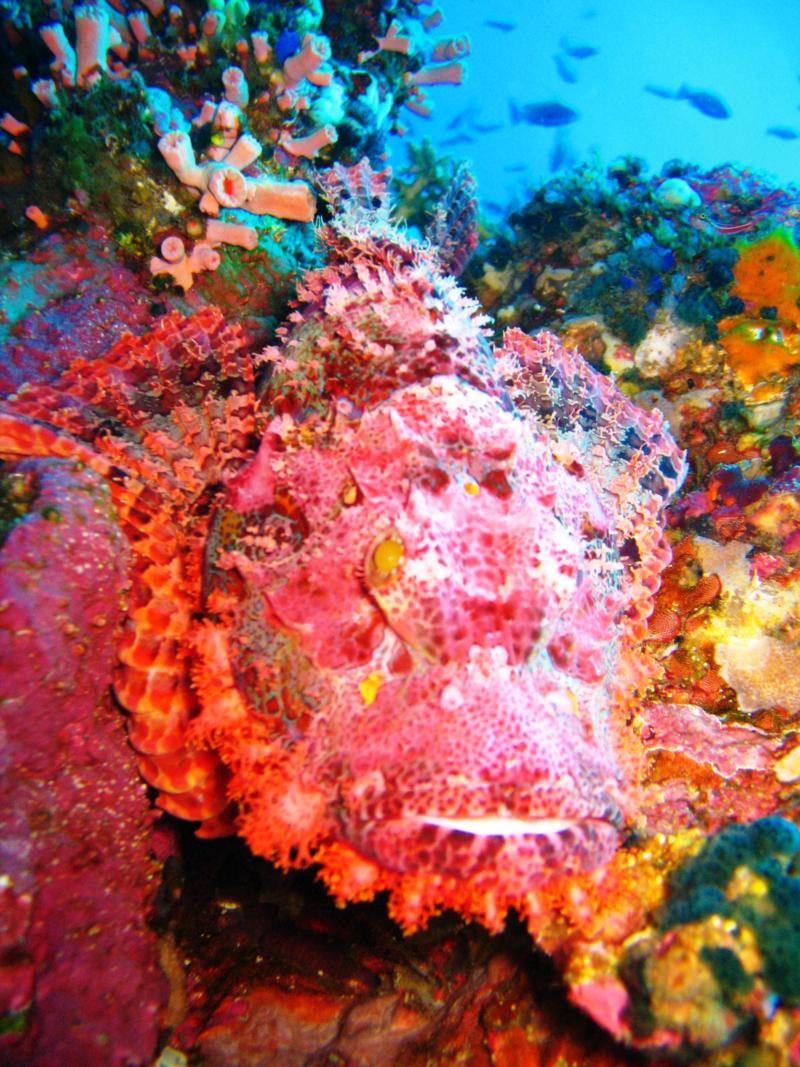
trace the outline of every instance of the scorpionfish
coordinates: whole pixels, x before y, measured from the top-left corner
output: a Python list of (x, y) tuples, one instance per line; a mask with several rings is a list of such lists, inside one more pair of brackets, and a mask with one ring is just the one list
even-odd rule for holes
[(277, 343), (252, 357), (240, 333), (216, 308), (164, 316), (142, 337), (126, 335), (99, 360), (76, 359), (55, 383), (29, 383), (6, 401), (0, 415), (0, 455), (77, 459), (105, 477), (135, 559), (114, 687), (142, 773), (167, 812), (198, 823), (201, 837), (239, 832), (254, 852), (286, 867), (313, 864), (341, 903), (389, 891), (392, 914), (409, 930), (448, 905), (493, 927), (552, 878), (599, 868), (613, 855), (631, 818), (631, 769), (622, 738), (627, 704), (654, 670), (639, 646), (669, 550), (662, 542), (664, 505), (684, 477), (684, 459), (658, 412), (640, 409), (552, 335), (507, 330), (500, 346), (490, 344), (486, 319), (454, 278), (475, 241), (472, 187), (462, 176), (421, 241), (392, 222), (386, 175), (362, 164), (333, 168), (322, 180), (332, 219), (321, 228), (328, 265), (306, 274)]

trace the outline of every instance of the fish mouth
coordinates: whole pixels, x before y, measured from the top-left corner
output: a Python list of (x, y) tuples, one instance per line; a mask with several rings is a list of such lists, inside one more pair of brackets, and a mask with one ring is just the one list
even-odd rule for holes
[(611, 817), (560, 818), (556, 817), (524, 817), (509, 815), (496, 814), (471, 817), (453, 817), (433, 815), (417, 816), (414, 821), (450, 831), (456, 831), (478, 837), (512, 837), (528, 835), (553, 835), (574, 829), (589, 822), (607, 823), (611, 826), (618, 826), (618, 819)]
[(441, 815), (416, 812), (362, 824), (356, 833), (357, 843), (368, 856), (387, 868), (405, 873), (427, 871), (459, 880), (488, 876), (509, 889), (523, 893), (555, 876), (595, 869), (609, 860), (620, 843), (622, 818), (618, 810), (612, 806), (605, 810), (559, 816), (513, 814), (502, 812), (477, 815)]

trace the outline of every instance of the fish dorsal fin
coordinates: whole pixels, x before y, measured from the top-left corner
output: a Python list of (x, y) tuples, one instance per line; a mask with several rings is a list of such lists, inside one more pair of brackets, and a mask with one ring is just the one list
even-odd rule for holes
[[(630, 641), (643, 639), (658, 576), (669, 557), (669, 550), (662, 542), (661, 509), (682, 483), (687, 469), (685, 456), (672, 437), (661, 413), (642, 409), (619, 391), (612, 381), (591, 368), (578, 353), (564, 348), (556, 336), (543, 331), (532, 338), (515, 328), (505, 331), (502, 349), (496, 350), (497, 370), (508, 386), (511, 399), (521, 412), (531, 417), (550, 439), (553, 457), (576, 479), (588, 483), (600, 504), (600, 510), (583, 516), (588, 525), (587, 535), (596, 537), (597, 565), (602, 568), (612, 563), (603, 563), (603, 546), (615, 549), (629, 604), (622, 623)], [(556, 509), (572, 507), (568, 495), (556, 504)], [(609, 583), (615, 580), (613, 565), (606, 572)]]
[(462, 161), (456, 170), (443, 200), (436, 209), (425, 233), (425, 237), (435, 252), (443, 270), (456, 277), (460, 274), (477, 246), (477, 205), (475, 197), (476, 184), (467, 164)]
[(367, 224), (372, 230), (391, 227), (391, 205), (390, 190), (391, 168), (375, 172), (366, 156), (358, 163), (349, 167), (337, 163), (317, 179), (322, 193), (333, 211), (337, 228), (348, 230), (358, 230)]
[(585, 476), (602, 495), (613, 497), (625, 522), (632, 528), (641, 520), (649, 523), (654, 513), (679, 488), (687, 471), (685, 456), (672, 437), (660, 411), (643, 409), (622, 394), (611, 380), (589, 366), (579, 353), (564, 348), (555, 336), (543, 330), (532, 338), (514, 327), (505, 332), (502, 348), (496, 350), (498, 372), (504, 377), (514, 403), (523, 411), (530, 411), (558, 447), (571, 442)]

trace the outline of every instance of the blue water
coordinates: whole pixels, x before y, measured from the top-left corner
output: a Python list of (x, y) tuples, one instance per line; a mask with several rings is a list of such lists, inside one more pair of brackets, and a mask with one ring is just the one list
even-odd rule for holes
[[(435, 113), (428, 121), (404, 111), (403, 120), (414, 140), (427, 135), (439, 150), (471, 161), (482, 202), (512, 203), (552, 173), (556, 140), (567, 155), (562, 165), (596, 159), (603, 165), (624, 153), (642, 156), (653, 171), (675, 157), (707, 167), (728, 161), (764, 170), (783, 183), (800, 181), (800, 139), (785, 142), (765, 133), (770, 126), (789, 126), (800, 132), (800, 2), (789, 0), (552, 0), (435, 0), (446, 18), (435, 34), (446, 36), (469, 34), (472, 44), (467, 83), (461, 86), (433, 86), (427, 94)], [(509, 123), (509, 99), (521, 104), (554, 100), (578, 111), (580, 119), (557, 129)], [(719, 95), (731, 111), (729, 119), (707, 117), (684, 100), (662, 99), (643, 90), (647, 82), (676, 91), (683, 84)], [(566, 59), (577, 80), (571, 84), (559, 77), (554, 59), (565, 36), (571, 43), (595, 46), (599, 54), (585, 59)], [(511, 33), (486, 26), (487, 18), (517, 24)], [(475, 142), (442, 147), (443, 142), (465, 133)], [(481, 134), (472, 123), (503, 125), (500, 130)], [(391, 152), (394, 165), (405, 159), (401, 141)], [(447, 128), (466, 110), (468, 114), (455, 127)]]

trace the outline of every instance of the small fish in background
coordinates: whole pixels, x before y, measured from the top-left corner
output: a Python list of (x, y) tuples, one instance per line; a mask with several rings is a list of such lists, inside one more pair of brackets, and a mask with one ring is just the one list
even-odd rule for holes
[(445, 128), (448, 132), (460, 131), (465, 135), (472, 133), (484, 134), (499, 131), (505, 124), (501, 122), (483, 122), (477, 121), (483, 110), (475, 101), (471, 101), (466, 108), (457, 113), (447, 124)]
[(518, 164), (508, 165), (504, 166), (503, 170), (508, 173), (520, 173), (527, 170), (527, 164), (521, 163), (523, 164)]
[(453, 147), (466, 144), (476, 144), (476, 138), (466, 133), (461, 132), (440, 142), (441, 147)]
[(726, 119), (731, 117), (731, 111), (721, 97), (710, 91), (690, 89), (687, 85), (682, 85), (675, 99), (684, 99), (704, 115), (718, 119)]
[(569, 169), (577, 160), (569, 136), (565, 130), (558, 129), (553, 140), (548, 158), (548, 166), (550, 173), (555, 173), (561, 170)]
[(456, 129), (466, 124), (469, 125), (473, 117), (477, 116), (481, 110), (474, 102), (470, 102), (468, 106), (456, 114), (445, 127), (448, 131)]
[(659, 86), (652, 84), (647, 84), (643, 86), (645, 91), (660, 98), (667, 99), (677, 99), (678, 95), (676, 92), (665, 87)]
[(575, 122), (579, 117), (579, 113), (572, 109), (555, 101), (546, 101), (520, 105), (510, 99), (509, 104), (511, 121), (514, 125), (523, 122), (528, 124), (549, 127), (560, 126)]
[(484, 21), (484, 25), (502, 32), (511, 32), (517, 28), (517, 24), (511, 22), (499, 20), (488, 19)]
[(574, 66), (568, 61), (567, 57), (560, 53), (556, 53), (553, 57), (557, 72), (560, 78), (567, 83), (574, 84), (577, 82), (577, 72)]
[(797, 140), (800, 134), (795, 128), (786, 126), (771, 126), (766, 130), (766, 134), (785, 141)]
[(589, 58), (598, 54), (599, 49), (589, 45), (570, 42), (567, 38), (561, 38), (559, 43), (562, 50), (566, 55), (574, 59), (582, 60)]
[(726, 119), (731, 117), (731, 110), (719, 95), (710, 91), (693, 89), (683, 84), (677, 92), (661, 86), (646, 83), (643, 90), (662, 99), (685, 100), (692, 106), (706, 116), (718, 119)]

